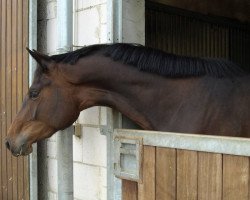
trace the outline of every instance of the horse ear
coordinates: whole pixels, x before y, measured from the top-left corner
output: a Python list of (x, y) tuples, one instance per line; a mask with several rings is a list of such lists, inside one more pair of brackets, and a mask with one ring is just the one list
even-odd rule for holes
[(27, 48), (26, 48), (29, 53), (37, 62), (42, 69), (43, 73), (44, 72), (48, 71), (48, 67), (51, 62), (52, 61), (50, 57), (37, 51), (33, 49), (34, 50), (31, 50)]

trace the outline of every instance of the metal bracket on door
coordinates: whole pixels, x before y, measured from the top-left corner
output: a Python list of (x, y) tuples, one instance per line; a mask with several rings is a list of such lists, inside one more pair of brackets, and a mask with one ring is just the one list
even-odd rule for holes
[(74, 133), (73, 133), (76, 137), (81, 138), (82, 136), (82, 126), (78, 121), (78, 119), (73, 125), (74, 129)]
[(114, 172), (116, 176), (117, 177), (123, 179), (130, 180), (138, 182), (142, 182), (142, 159), (143, 147), (142, 149), (143, 142), (142, 138), (131, 138), (116, 136), (114, 140)]

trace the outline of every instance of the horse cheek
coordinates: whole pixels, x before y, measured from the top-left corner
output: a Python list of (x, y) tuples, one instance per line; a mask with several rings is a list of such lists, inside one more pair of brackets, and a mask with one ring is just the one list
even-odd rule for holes
[(68, 127), (74, 123), (78, 117), (79, 116), (79, 112), (76, 108), (73, 102), (60, 102), (58, 106), (57, 105), (57, 110), (54, 111), (54, 125), (56, 125), (57, 129), (62, 130), (60, 129), (64, 129)]

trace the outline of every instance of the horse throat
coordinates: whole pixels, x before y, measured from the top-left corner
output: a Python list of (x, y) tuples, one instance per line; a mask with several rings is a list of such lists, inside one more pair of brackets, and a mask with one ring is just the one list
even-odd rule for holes
[(138, 103), (137, 103), (132, 99), (128, 99), (118, 92), (113, 91), (111, 90), (107, 90), (99, 88), (90, 88), (86, 89), (84, 86), (78, 93), (80, 98), (80, 103), (79, 110), (81, 111), (94, 106), (106, 106), (117, 110), (137, 124), (144, 129), (149, 130), (154, 130), (154, 128), (151, 122), (141, 110), (144, 110), (141, 108), (137, 107)]

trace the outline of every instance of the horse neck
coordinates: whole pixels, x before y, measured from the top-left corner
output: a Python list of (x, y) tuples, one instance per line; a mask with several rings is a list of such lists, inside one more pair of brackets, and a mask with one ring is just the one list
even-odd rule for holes
[[(139, 71), (134, 67), (125, 65), (119, 62), (115, 62), (108, 58), (99, 56), (99, 57), (83, 59), (79, 62), (76, 67), (71, 67), (75, 70), (69, 73), (75, 75), (74, 80), (77, 81), (77, 97), (80, 102), (79, 110), (83, 110), (89, 107), (96, 106), (108, 106), (116, 109), (143, 128), (148, 130), (152, 130), (156, 129), (157, 121), (161, 120), (161, 113), (155, 113), (153, 109), (162, 110), (155, 107), (162, 106), (161, 104), (157, 105), (160, 99), (158, 97), (164, 98), (165, 104), (169, 104), (166, 101), (172, 92), (176, 92), (177, 85), (173, 84), (172, 81), (161, 76), (149, 73), (143, 73)], [(174, 100), (178, 102), (178, 99)]]

